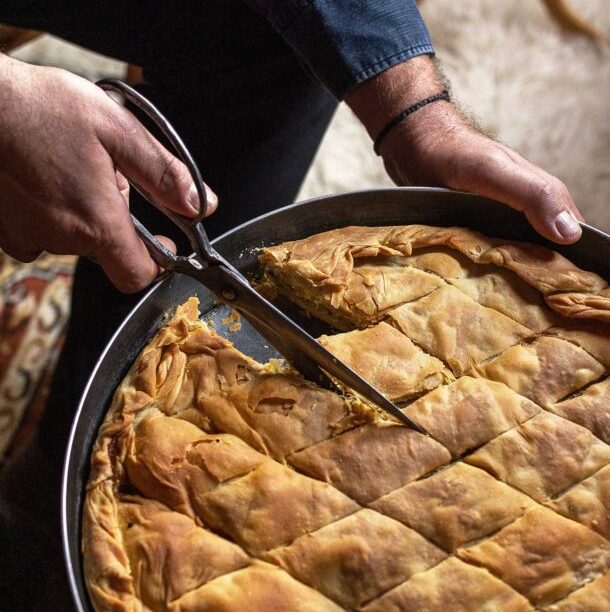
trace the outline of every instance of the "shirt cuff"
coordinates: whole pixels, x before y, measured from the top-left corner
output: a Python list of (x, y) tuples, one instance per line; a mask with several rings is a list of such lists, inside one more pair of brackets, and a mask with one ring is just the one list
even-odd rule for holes
[(435, 54), (428, 32), (414, 0), (248, 0), (263, 13), (274, 28), (295, 51), (311, 72), (337, 99), (341, 99), (361, 82), (370, 78), (401, 62), (422, 54)]

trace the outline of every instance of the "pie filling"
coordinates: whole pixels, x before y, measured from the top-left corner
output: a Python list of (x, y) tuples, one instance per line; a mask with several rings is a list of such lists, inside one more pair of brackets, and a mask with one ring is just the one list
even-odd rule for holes
[(83, 560), (87, 587), (95, 610), (244, 611), (439, 610), (505, 610), (603, 610), (610, 598), (610, 292), (603, 278), (579, 269), (557, 253), (536, 246), (488, 238), (466, 229), (407, 226), (378, 228), (348, 227), (262, 250), (261, 260), (267, 282), (298, 305), (344, 332), (321, 337), (319, 341), (366, 378), (430, 433), (424, 437), (348, 396), (321, 389), (291, 371), (256, 363), (199, 320), (197, 300), (190, 299), (144, 349), (117, 390), (94, 447), (83, 513)]

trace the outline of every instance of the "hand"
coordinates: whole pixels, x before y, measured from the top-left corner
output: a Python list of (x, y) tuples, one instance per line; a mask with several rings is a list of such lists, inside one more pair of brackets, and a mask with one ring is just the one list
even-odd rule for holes
[[(108, 97), (102, 90), (85, 80), (62, 70), (31, 66), (0, 55), (0, 248), (18, 260), (31, 261), (42, 251), (61, 254), (75, 254), (95, 258), (115, 285), (124, 292), (134, 292), (144, 288), (155, 279), (159, 271), (134, 229), (128, 210), (129, 187), (126, 177), (146, 190), (158, 203), (179, 214), (193, 217), (200, 207), (196, 190), (186, 167), (149, 134), (131, 113)], [(216, 196), (208, 189), (210, 212), (217, 206)], [(159, 236), (166, 245), (175, 250), (173, 243), (167, 238)]]
[[(528, 161), (508, 147), (492, 140), (479, 132), (467, 122), (454, 105), (441, 101), (421, 108), (390, 131), (381, 144), (380, 151), (388, 174), (399, 185), (410, 184), (444, 186), (490, 197), (524, 213), (531, 224), (541, 235), (557, 243), (568, 244), (578, 240), (582, 232), (577, 220), (584, 220), (565, 185), (558, 179)], [(403, 63), (367, 81), (348, 96), (346, 100), (364, 123), (372, 137), (376, 136), (387, 122), (411, 104), (443, 89), (439, 83), (431, 60), (426, 57), (419, 57)]]

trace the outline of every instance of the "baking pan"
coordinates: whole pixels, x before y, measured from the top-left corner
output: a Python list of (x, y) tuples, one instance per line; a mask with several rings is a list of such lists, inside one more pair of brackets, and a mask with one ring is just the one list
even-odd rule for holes
[[(393, 188), (360, 191), (318, 198), (279, 209), (239, 226), (212, 242), (217, 250), (243, 273), (255, 276), (258, 269), (257, 250), (261, 247), (348, 225), (368, 225), (373, 226), (415, 224), (468, 227), (493, 237), (532, 242), (557, 250), (583, 269), (593, 271), (610, 280), (610, 236), (590, 226), (584, 226), (582, 239), (573, 246), (559, 246), (547, 241), (534, 232), (522, 215), (499, 203), (471, 194), (436, 188)], [(172, 275), (155, 284), (128, 316), (108, 344), (91, 375), (75, 417), (67, 450), (62, 485), (62, 532), (65, 560), (76, 607), (80, 612), (91, 609), (83, 578), (81, 552), (81, 513), (89, 471), (90, 453), (100, 425), (111, 402), (114, 391), (141, 350), (178, 306), (191, 296), (198, 295), (203, 319), (214, 321), (217, 332), (229, 338), (237, 347), (258, 360), (264, 361), (278, 355), (244, 320), (240, 332), (230, 332), (222, 322), (229, 312), (225, 307), (215, 306), (212, 295), (203, 287), (188, 277)]]

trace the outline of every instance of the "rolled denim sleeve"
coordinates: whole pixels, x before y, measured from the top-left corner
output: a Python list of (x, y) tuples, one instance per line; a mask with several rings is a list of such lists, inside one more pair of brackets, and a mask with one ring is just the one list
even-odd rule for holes
[(340, 100), (359, 83), (403, 61), (419, 55), (435, 53), (429, 35), (414, 0), (245, 0), (248, 4), (263, 13), (272, 26), (296, 52), (315, 77), (327, 87)]

